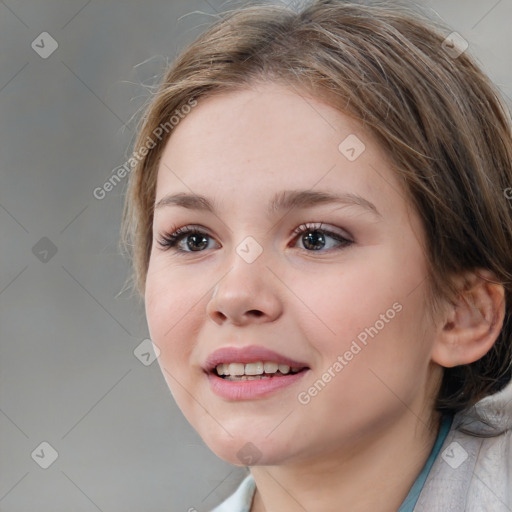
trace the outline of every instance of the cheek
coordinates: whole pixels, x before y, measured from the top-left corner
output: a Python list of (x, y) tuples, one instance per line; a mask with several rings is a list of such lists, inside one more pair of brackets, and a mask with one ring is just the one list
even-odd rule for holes
[[(342, 370), (333, 368), (337, 384), (329, 385), (334, 403), (346, 401), (345, 406), (355, 405), (362, 396), (372, 397), (390, 394), (385, 384), (410, 397), (414, 387), (410, 382), (427, 372), (431, 340), (427, 334), (424, 271), (419, 256), (416, 265), (410, 265), (406, 270), (404, 259), (398, 254), (382, 253), (380, 258), (371, 265), (362, 258), (327, 275), (319, 274), (305, 276), (295, 279), (294, 291), (305, 305), (304, 314), (296, 315), (301, 331), (307, 333), (308, 341), (316, 350), (319, 357), (315, 379), (333, 366), (341, 355), (344, 360)], [(338, 392), (346, 388), (359, 389), (357, 395)], [(297, 301), (301, 310), (303, 303)]]
[[(333, 315), (331, 324), (336, 330), (336, 335), (313, 338), (311, 343), (321, 355), (317, 371), (298, 391), (304, 393), (297, 398), (304, 412), (304, 431), (311, 431), (318, 426), (316, 418), (322, 418), (324, 435), (336, 439), (342, 432), (370, 432), (409, 410), (418, 411), (417, 400), (422, 394), (428, 378), (429, 346), (428, 339), (424, 339), (421, 325), (422, 303), (420, 292), (415, 299), (400, 297), (394, 302), (387, 296), (380, 302), (376, 299), (347, 302), (346, 310), (338, 313), (338, 324)], [(333, 411), (337, 411), (336, 416), (340, 421), (334, 420)], [(379, 317), (384, 314), (384, 321)]]
[(323, 272), (308, 273), (304, 271), (298, 272), (288, 278), (288, 282), (293, 282), (292, 290), (295, 297), (291, 299), (305, 313), (296, 316), (303, 330), (311, 335), (310, 340), (313, 344), (317, 338), (332, 339), (334, 348), (342, 348), (344, 341), (348, 342), (365, 328), (372, 325), (402, 297), (404, 287), (396, 278), (393, 267), (389, 266), (384, 261), (370, 264), (362, 257)]
[[(146, 284), (145, 297), (146, 317), (152, 341), (157, 345), (160, 350), (159, 362), (161, 366), (171, 373), (187, 374), (190, 354), (193, 348), (191, 341), (196, 334), (200, 309), (205, 304), (199, 299), (205, 294), (208, 287), (201, 283), (200, 279), (194, 280), (189, 273), (181, 272), (177, 269), (168, 268), (163, 264), (157, 262), (149, 266)], [(200, 289), (201, 285), (205, 289)]]
[(202, 285), (188, 275), (186, 280), (178, 270), (164, 272), (154, 272), (156, 266), (148, 274), (146, 289), (146, 313), (148, 325), (152, 341), (158, 346), (160, 353), (157, 360), (164, 378), (175, 402), (192, 425), (196, 424), (197, 418), (203, 417), (204, 411), (197, 404), (194, 397), (199, 396), (199, 391), (197, 387), (197, 373), (191, 372), (191, 362), (199, 327), (204, 321), (204, 314), (205, 302), (199, 299), (205, 295), (208, 287), (202, 290), (197, 287)]

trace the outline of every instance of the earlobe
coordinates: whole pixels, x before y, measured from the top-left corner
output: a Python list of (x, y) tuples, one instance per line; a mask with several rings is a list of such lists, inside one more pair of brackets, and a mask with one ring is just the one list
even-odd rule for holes
[(432, 353), (432, 360), (441, 366), (448, 367), (469, 364), (482, 358), (493, 346), (502, 328), (505, 315), (505, 291), (503, 285), (499, 284), (494, 274), (486, 270), (477, 270), (455, 280), (460, 289), (458, 300), (453, 304), (449, 305), (444, 318), (439, 327)]

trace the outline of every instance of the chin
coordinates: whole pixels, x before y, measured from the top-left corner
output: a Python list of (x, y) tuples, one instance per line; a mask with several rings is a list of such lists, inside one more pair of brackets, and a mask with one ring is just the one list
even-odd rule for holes
[(283, 461), (289, 457), (288, 453), (282, 453), (285, 444), (277, 440), (270, 440), (261, 432), (252, 436), (245, 431), (245, 435), (230, 437), (227, 433), (223, 431), (222, 439), (210, 435), (206, 435), (203, 440), (214, 454), (223, 460), (235, 466), (270, 465), (278, 465), (283, 463)]

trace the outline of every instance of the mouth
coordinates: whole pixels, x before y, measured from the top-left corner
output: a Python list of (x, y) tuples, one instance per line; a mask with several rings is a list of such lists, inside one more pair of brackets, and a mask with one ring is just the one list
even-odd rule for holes
[[(249, 401), (267, 398), (298, 383), (309, 372), (309, 367), (292, 367), (288, 365), (259, 361), (250, 363), (230, 363), (225, 366), (222, 362), (210, 371), (206, 372), (211, 390), (218, 396), (230, 402)], [(237, 365), (231, 368), (232, 364)], [(262, 372), (251, 375), (255, 372)]]
[(291, 366), (286, 364), (282, 364), (272, 361), (255, 361), (257, 362), (243, 363), (236, 362), (226, 363), (221, 363), (215, 366), (210, 373), (227, 381), (247, 381), (279, 378), (287, 375), (300, 373), (309, 369), (307, 366)]
[(310, 368), (307, 364), (265, 347), (256, 345), (251, 345), (242, 347), (235, 347), (231, 346), (220, 348), (208, 356), (203, 365), (203, 370), (207, 376), (212, 391), (219, 396), (229, 401), (252, 400), (265, 398), (279, 391), (297, 384), (303, 378)]

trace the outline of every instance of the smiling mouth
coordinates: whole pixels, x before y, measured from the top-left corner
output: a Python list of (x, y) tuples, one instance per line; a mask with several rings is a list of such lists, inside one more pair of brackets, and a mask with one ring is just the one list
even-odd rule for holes
[(286, 376), (292, 374), (297, 374), (309, 368), (305, 367), (290, 367), (290, 366), (273, 362), (264, 362), (261, 361), (252, 363), (242, 363), (218, 364), (213, 370), (213, 374), (225, 380), (232, 381), (243, 381), (269, 379)]

